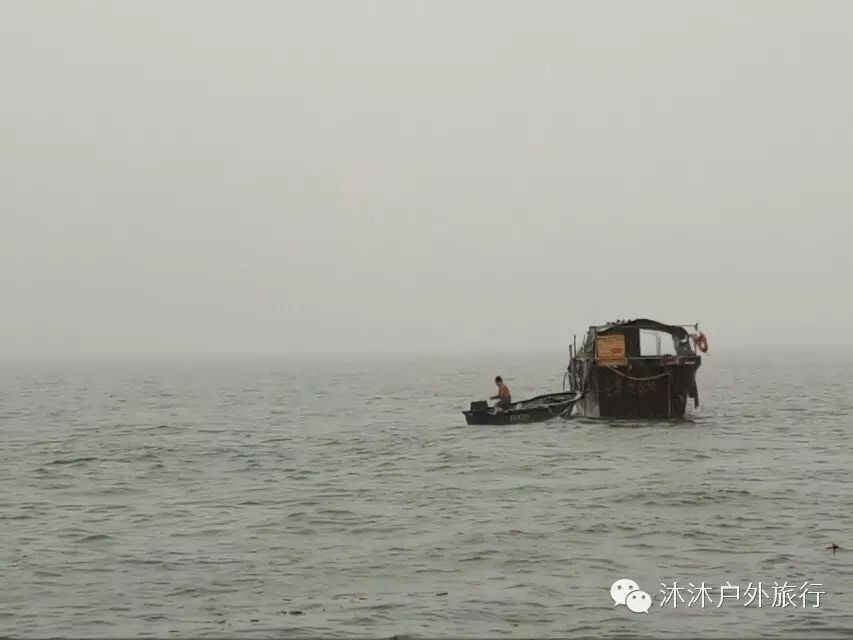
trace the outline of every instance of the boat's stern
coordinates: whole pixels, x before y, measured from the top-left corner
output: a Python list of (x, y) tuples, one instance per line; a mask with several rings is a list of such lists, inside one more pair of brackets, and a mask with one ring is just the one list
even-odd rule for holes
[[(684, 417), (689, 400), (698, 407), (698, 392), (695, 373), (701, 365), (701, 358), (691, 344), (691, 335), (680, 325), (666, 325), (650, 320), (636, 320), (613, 323), (599, 327), (592, 327), (580, 352), (574, 355), (568, 374), (572, 376), (574, 388), (583, 390), (583, 396), (577, 404), (578, 414), (586, 417), (649, 418), (667, 419)], [(662, 353), (663, 342), (660, 336), (671, 336), (672, 346), (669, 353)]]

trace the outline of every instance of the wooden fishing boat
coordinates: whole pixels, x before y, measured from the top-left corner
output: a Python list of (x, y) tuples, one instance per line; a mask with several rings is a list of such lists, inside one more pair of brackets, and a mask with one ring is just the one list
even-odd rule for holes
[[(708, 350), (707, 337), (698, 329), (698, 325), (669, 325), (648, 319), (631, 320), (621, 320), (597, 326), (591, 326), (581, 347), (570, 345), (570, 363), (564, 379), (570, 381), (569, 390), (579, 394), (581, 399), (577, 404), (577, 415), (594, 418), (644, 418), (663, 419), (682, 418), (685, 414), (688, 400), (693, 400), (694, 407), (699, 407), (696, 373), (701, 364), (701, 355)], [(689, 333), (685, 327), (692, 327), (696, 333)]]
[(468, 425), (503, 425), (523, 423), (541, 422), (555, 417), (568, 418), (571, 414), (573, 407), (579, 398), (579, 394), (572, 392), (561, 392), (542, 395), (526, 400), (513, 403), (507, 408), (489, 407), (488, 402), (484, 401), (471, 402), (470, 410), (463, 412)]

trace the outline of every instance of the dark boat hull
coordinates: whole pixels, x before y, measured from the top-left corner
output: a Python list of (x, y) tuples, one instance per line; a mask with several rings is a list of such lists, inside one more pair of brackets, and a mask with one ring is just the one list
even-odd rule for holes
[(676, 359), (674, 364), (644, 363), (632, 360), (630, 374), (627, 367), (606, 367), (592, 366), (590, 374), (590, 388), (586, 389), (582, 400), (577, 404), (578, 415), (593, 418), (681, 419), (685, 416), (688, 399), (694, 399), (694, 404), (699, 405), (695, 377), (700, 361), (698, 357)]
[(569, 417), (578, 398), (578, 394), (565, 392), (549, 394), (514, 403), (504, 410), (489, 408), (485, 410), (471, 410), (463, 412), (468, 425), (503, 425), (541, 422), (557, 417)]

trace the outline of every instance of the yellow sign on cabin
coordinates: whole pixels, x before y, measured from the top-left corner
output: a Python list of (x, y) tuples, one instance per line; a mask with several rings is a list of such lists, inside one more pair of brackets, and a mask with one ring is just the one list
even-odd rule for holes
[(614, 334), (610, 335), (596, 336), (596, 359), (602, 364), (613, 366), (627, 364), (625, 336), (621, 334)]

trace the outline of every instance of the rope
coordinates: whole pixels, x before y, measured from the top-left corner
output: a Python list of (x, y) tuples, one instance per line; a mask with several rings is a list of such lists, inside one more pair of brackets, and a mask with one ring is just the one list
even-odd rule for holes
[(568, 405), (570, 406), (563, 409), (564, 410), (553, 411), (550, 407), (546, 407), (551, 417), (564, 417), (567, 413), (571, 411), (573, 405)]
[(665, 373), (649, 377), (643, 378), (639, 378), (630, 376), (619, 371), (610, 365), (604, 365), (618, 375), (624, 378), (634, 381), (648, 381), (670, 376), (670, 373)]
[(570, 413), (574, 406), (574, 403), (580, 398), (576, 397), (574, 402), (570, 403), (566, 408), (557, 411), (553, 411), (551, 407), (547, 406), (545, 407), (549, 413), (553, 417), (563, 417)]

